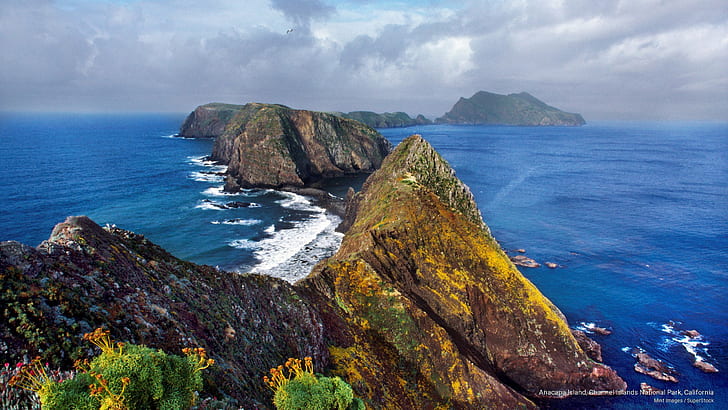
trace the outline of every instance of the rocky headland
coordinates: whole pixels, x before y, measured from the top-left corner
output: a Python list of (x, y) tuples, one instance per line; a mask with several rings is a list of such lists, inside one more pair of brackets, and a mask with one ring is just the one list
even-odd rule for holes
[(458, 124), (482, 124), (528, 126), (580, 126), (586, 123), (580, 114), (565, 112), (554, 107), (550, 106), (524, 91), (517, 94), (502, 95), (483, 91), (479, 91), (470, 98), (461, 97), (454, 105), (450, 111), (435, 120), (435, 123)]
[(180, 129), (178, 136), (186, 138), (214, 138), (222, 135), (231, 119), (239, 112), (244, 109), (244, 105), (239, 105), (220, 103), (210, 103), (196, 107), (194, 111), (187, 116)]
[(183, 136), (206, 135), (216, 138), (211, 158), (228, 166), (225, 190), (234, 191), (244, 188), (270, 188), (281, 189), (306, 187), (326, 178), (372, 172), (378, 168), (391, 149), (391, 144), (375, 130), (359, 122), (327, 113), (292, 109), (282, 105), (251, 103), (241, 106), (210, 104), (198, 107), (186, 119), (178, 135)]
[(334, 114), (361, 122), (373, 128), (389, 128), (404, 127), (416, 125), (428, 125), (433, 122), (421, 114), (417, 115), (414, 119), (404, 112), (393, 112), (377, 113), (369, 111), (355, 111), (347, 113), (334, 113)]
[[(175, 353), (188, 346), (203, 346), (217, 363), (205, 375), (205, 395), (227, 398), (246, 408), (269, 408), (271, 394), (261, 380), (268, 370), (291, 357), (313, 356), (317, 372), (342, 376), (370, 408), (533, 408), (535, 400), (555, 390), (611, 391), (625, 389), (626, 385), (612, 369), (593, 360), (597, 349), (582, 333), (574, 336), (561, 312), (520, 273), (490, 234), (467, 187), (455, 177), (453, 170), (425, 140), (415, 135), (402, 142), (371, 175), (360, 192), (348, 194), (343, 244), (334, 256), (319, 263), (308, 277), (293, 285), (268, 276), (235, 274), (179, 260), (142, 236), (113, 226), (102, 228), (86, 217), (72, 217), (55, 227), (49, 239), (34, 248), (15, 242), (0, 243), (0, 272), (3, 284), (0, 337), (0, 360), (14, 363), (39, 354), (53, 365), (70, 368), (72, 361), (89, 353), (79, 342), (82, 334), (101, 326), (110, 330), (114, 339), (156, 347)], [(272, 129), (284, 122), (273, 109)], [(316, 124), (310, 113), (299, 113), (308, 125)]]

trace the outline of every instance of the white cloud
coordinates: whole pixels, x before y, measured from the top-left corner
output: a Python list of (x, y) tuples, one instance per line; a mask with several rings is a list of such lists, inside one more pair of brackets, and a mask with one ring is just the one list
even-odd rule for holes
[(448, 37), (425, 43), (421, 45), (413, 50), (411, 57), (416, 62), (414, 66), (421, 70), (426, 71), (432, 70), (437, 74), (438, 80), (445, 84), (458, 83), (461, 77), (469, 71), (474, 69), (475, 65), (472, 60), (473, 51), (470, 46), (470, 38), (461, 36), (459, 37)]
[(581, 112), (588, 118), (621, 116), (624, 112), (645, 117), (679, 115), (727, 119), (728, 91), (724, 73), (728, 71), (728, 12), (720, 0), (600, 2), (585, 0), (506, 1), (450, 1), (422, 0), (417, 2), (293, 0), (137, 0), (133, 1), (69, 0), (30, 0), (22, 2), (4, 2), (0, 8), (0, 108), (51, 109), (61, 101), (66, 109), (150, 110), (155, 109), (188, 111), (195, 105), (218, 99), (231, 102), (259, 101), (278, 102), (306, 108), (396, 110), (440, 116), (461, 96), (469, 96), (481, 89), (498, 92), (528, 91), (554, 105)]

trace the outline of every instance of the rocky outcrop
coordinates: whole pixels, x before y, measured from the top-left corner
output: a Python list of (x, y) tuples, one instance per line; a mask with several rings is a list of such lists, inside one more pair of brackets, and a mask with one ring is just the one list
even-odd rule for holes
[(635, 354), (637, 361), (634, 366), (635, 371), (652, 377), (658, 380), (677, 383), (678, 379), (674, 376), (675, 371), (663, 362), (652, 357), (648, 354), (640, 351)]
[(601, 346), (596, 342), (588, 337), (584, 331), (578, 330), (572, 330), (572, 333), (582, 349), (591, 359), (598, 362), (602, 362), (602, 355)]
[(693, 362), (693, 366), (702, 371), (705, 373), (717, 373), (719, 372), (717, 368), (713, 365), (702, 360), (696, 360)]
[[(384, 400), (393, 400), (403, 408), (430, 408), (446, 403), (459, 408), (509, 408), (534, 406), (529, 399), (546, 390), (618, 390), (627, 387), (613, 370), (590, 359), (576, 341), (560, 311), (520, 274), (487, 230), (468, 189), (454, 175), (453, 171), (432, 147), (418, 135), (402, 142), (387, 158), (381, 168), (368, 179), (361, 192), (350, 198), (354, 218), (337, 254), (321, 264), (302, 284), (326, 296), (333, 311), (338, 311), (347, 329), (331, 350), (333, 371), (353, 382), (352, 386), (371, 403), (384, 407)], [(378, 377), (384, 369), (400, 369), (390, 378)]]
[(533, 259), (528, 257), (524, 255), (516, 255), (509, 258), (515, 265), (524, 267), (529, 268), (537, 268), (541, 266), (540, 264)]
[(529, 94), (524, 92), (517, 94), (502, 95), (483, 91), (479, 91), (470, 98), (462, 98), (442, 117), (435, 120), (436, 123), (462, 124), (485, 124), (531, 126), (578, 126), (586, 124), (583, 117), (579, 114), (565, 112), (548, 105)]
[(376, 170), (391, 149), (391, 144), (375, 130), (358, 122), (325, 113), (292, 109), (279, 105), (250, 103), (242, 107), (228, 123), (224, 133), (216, 139), (212, 155), (213, 159), (228, 165), (226, 190), (233, 191), (240, 188), (262, 187), (266, 188), (301, 187), (325, 178), (368, 172)]
[(228, 123), (245, 106), (220, 103), (210, 103), (198, 107), (191, 113), (187, 117), (181, 127), (178, 136), (188, 138), (214, 138), (223, 134)]
[(335, 113), (338, 115), (361, 122), (373, 128), (389, 128), (404, 127), (416, 125), (427, 125), (432, 124), (432, 121), (420, 114), (413, 118), (403, 112), (394, 112), (376, 113), (369, 111), (354, 111), (347, 113)]
[(325, 340), (323, 322), (315, 307), (306, 301), (286, 282), (268, 276), (240, 275), (179, 260), (142, 236), (114, 227), (102, 228), (86, 217), (71, 217), (54, 228), (49, 240), (34, 248), (15, 242), (0, 242), (0, 280), (3, 286), (0, 300), (0, 363), (16, 363), (39, 354), (54, 367), (71, 369), (74, 359), (88, 357), (89, 347), (82, 340), (83, 334), (101, 326), (110, 330), (114, 339), (162, 349), (179, 355), (183, 347), (204, 347), (217, 364), (206, 370), (206, 395), (233, 398), (244, 408), (266, 408), (270, 402), (270, 392), (260, 380), (267, 370), (280, 364), (290, 357), (312, 356), (318, 365), (326, 366), (329, 354)]

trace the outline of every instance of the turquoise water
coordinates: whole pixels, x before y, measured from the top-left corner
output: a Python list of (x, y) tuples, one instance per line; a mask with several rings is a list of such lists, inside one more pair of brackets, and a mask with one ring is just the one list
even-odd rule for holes
[[(421, 133), (446, 158), (473, 192), (487, 224), (505, 249), (523, 248), (532, 259), (560, 264), (560, 268), (521, 269), (567, 316), (572, 326), (584, 328), (591, 323), (614, 330), (610, 336), (592, 335), (603, 345), (605, 362), (615, 368), (635, 391), (641, 382), (681, 392), (696, 390), (714, 392), (662, 398), (684, 399), (680, 404), (660, 404), (645, 396), (587, 399), (577, 398), (545, 404), (555, 408), (720, 408), (728, 403), (728, 335), (725, 303), (728, 273), (728, 123), (617, 123), (609, 122), (574, 128), (547, 128), (476, 126), (428, 126), (380, 130), (394, 143), (413, 133)], [(303, 197), (271, 191), (249, 191), (237, 196), (221, 195), (220, 167), (203, 160), (212, 150), (212, 141), (173, 138), (185, 115), (4, 115), (0, 116), (0, 158), (3, 174), (0, 184), (0, 240), (17, 240), (34, 246), (48, 237), (53, 226), (69, 215), (86, 214), (101, 224), (109, 223), (141, 233), (179, 257), (232, 270), (269, 270), (292, 281), (291, 272), (305, 271), (312, 262), (298, 251), (309, 248), (305, 255), (325, 255), (334, 249), (340, 238), (331, 231), (338, 221)], [(675, 367), (679, 384), (666, 384), (634, 372), (630, 349), (639, 348)], [(704, 374), (690, 365), (697, 356), (719, 368), (720, 374)], [(249, 203), (248, 207), (224, 209), (215, 206), (234, 201)], [(703, 336), (699, 339), (686, 338), (679, 331), (697, 329)], [(688, 404), (687, 399), (712, 399), (714, 404)], [(346, 184), (336, 187), (335, 194), (343, 195)]]

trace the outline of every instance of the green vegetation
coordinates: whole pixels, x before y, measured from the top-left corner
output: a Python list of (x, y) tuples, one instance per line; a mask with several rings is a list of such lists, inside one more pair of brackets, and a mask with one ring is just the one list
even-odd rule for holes
[(404, 127), (414, 125), (420, 125), (431, 124), (431, 121), (420, 115), (414, 118), (403, 112), (387, 112), (379, 114), (369, 111), (354, 111), (347, 113), (337, 113), (343, 117), (358, 121), (374, 128), (383, 128)]
[(311, 357), (306, 357), (303, 362), (299, 359), (289, 359), (284, 366), (279, 366), (270, 370), (271, 377), (264, 377), (264, 381), (274, 392), (273, 402), (278, 410), (362, 410), (366, 407), (360, 399), (354, 397), (352, 389), (348, 384), (338, 377), (327, 377), (314, 375)]
[(205, 349), (184, 349), (185, 357), (167, 354), (162, 351), (141, 346), (112, 342), (108, 332), (99, 328), (83, 338), (99, 347), (102, 353), (91, 361), (87, 359), (76, 361), (77, 374), (71, 379), (58, 382), (46, 372), (46, 367), (40, 364), (40, 357), (23, 367), (20, 372), (9, 381), (10, 385), (35, 392), (39, 396), (43, 409), (114, 410), (139, 409), (186, 409), (192, 406), (196, 398), (196, 391), (202, 388), (201, 371), (214, 363), (213, 359), (207, 359)]

